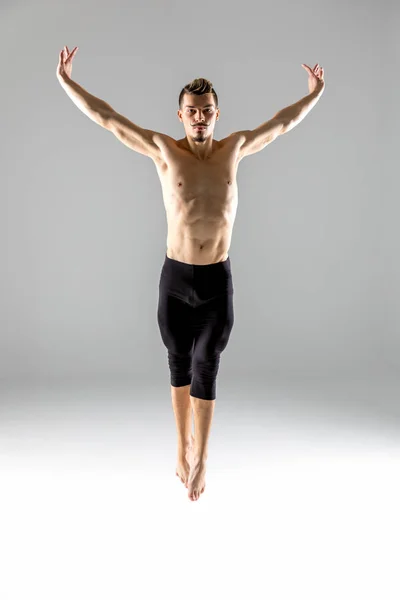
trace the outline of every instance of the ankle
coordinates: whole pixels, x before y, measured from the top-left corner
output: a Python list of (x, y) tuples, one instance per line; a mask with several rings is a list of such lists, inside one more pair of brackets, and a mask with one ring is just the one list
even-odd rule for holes
[(190, 443), (186, 443), (188, 444), (178, 445), (178, 449), (177, 451), (178, 457), (183, 457), (187, 454), (191, 447), (191, 445)]
[(193, 462), (196, 466), (197, 465), (205, 464), (207, 460), (208, 454), (207, 456), (207, 452), (200, 452), (195, 450), (197, 449), (194, 449), (193, 456)]

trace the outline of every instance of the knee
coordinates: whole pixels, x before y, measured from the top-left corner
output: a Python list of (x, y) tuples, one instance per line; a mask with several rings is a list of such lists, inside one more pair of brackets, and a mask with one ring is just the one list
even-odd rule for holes
[(201, 358), (197, 357), (193, 359), (193, 376), (191, 384), (190, 392), (193, 397), (208, 400), (214, 400), (216, 397), (216, 382), (220, 361), (220, 354), (215, 354), (209, 357)]
[(171, 385), (178, 387), (190, 384), (192, 379), (192, 359), (191, 355), (185, 354), (181, 354), (168, 351), (168, 361), (171, 377)]
[(216, 379), (218, 373), (220, 362), (220, 354), (218, 353), (211, 356), (206, 357), (202, 357), (194, 356), (192, 361), (193, 369), (195, 376), (199, 379), (206, 381), (212, 381)]

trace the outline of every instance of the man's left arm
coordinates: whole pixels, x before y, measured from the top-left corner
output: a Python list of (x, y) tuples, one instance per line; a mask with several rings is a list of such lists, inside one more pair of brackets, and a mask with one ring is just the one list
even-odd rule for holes
[(299, 124), (316, 104), (321, 96), (323, 92), (313, 91), (295, 103), (277, 112), (274, 116), (272, 120), (281, 124), (282, 125), (281, 134), (285, 133), (289, 131)]
[(318, 101), (324, 91), (325, 83), (323, 78), (324, 70), (317, 64), (312, 71), (307, 65), (302, 65), (309, 72), (309, 94), (297, 102), (279, 111), (268, 121), (262, 124), (253, 130), (240, 131), (234, 134), (240, 137), (241, 143), (239, 153), (241, 158), (255, 153), (260, 151), (279, 136), (289, 131), (301, 122)]

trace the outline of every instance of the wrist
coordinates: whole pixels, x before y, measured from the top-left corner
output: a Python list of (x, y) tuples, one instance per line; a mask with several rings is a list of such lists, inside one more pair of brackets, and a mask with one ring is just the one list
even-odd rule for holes
[(324, 83), (320, 83), (311, 94), (313, 96), (317, 98), (321, 96), (324, 90), (325, 85)]
[(57, 74), (57, 78), (60, 83), (60, 84), (64, 84), (70, 82), (71, 80), (72, 79), (65, 74)]

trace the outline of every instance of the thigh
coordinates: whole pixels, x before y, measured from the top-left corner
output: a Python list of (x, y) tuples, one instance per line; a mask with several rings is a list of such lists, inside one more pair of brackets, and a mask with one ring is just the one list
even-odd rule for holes
[(193, 352), (193, 358), (205, 358), (221, 353), (226, 347), (230, 337), (234, 322), (233, 294), (223, 294), (194, 309), (193, 324), (194, 343)]
[(194, 338), (193, 332), (192, 321), (193, 308), (185, 302), (167, 292), (160, 287), (157, 317), (160, 331), (163, 342), (167, 349), (172, 353), (189, 354), (192, 350)]

